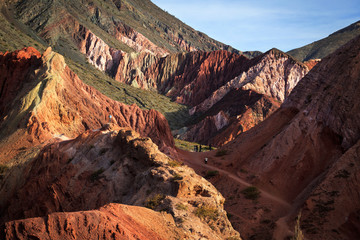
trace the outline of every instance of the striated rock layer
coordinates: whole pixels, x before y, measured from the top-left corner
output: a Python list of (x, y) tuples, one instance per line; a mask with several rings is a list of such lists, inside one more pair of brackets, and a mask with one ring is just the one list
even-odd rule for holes
[[(34, 49), (28, 48), (11, 55), (5, 54), (2, 66), (4, 70), (0, 83), (3, 90), (0, 106), (5, 110), (1, 114), (0, 126), (3, 136), (9, 136), (19, 128), (27, 131), (18, 141), (27, 141), (31, 143), (42, 142), (59, 136), (72, 138), (89, 129), (98, 129), (110, 121), (120, 126), (133, 128), (143, 136), (149, 136), (165, 151), (169, 151), (169, 147), (173, 146), (173, 139), (167, 122), (164, 116), (154, 110), (142, 110), (135, 105), (128, 106), (108, 98), (95, 89), (83, 83), (67, 66), (62, 56), (53, 52), (49, 48), (42, 56)], [(25, 62), (19, 65), (18, 62)], [(108, 115), (112, 116), (111, 121)], [(5, 154), (6, 147), (2, 154)]]
[[(25, 183), (17, 185), (13, 190), (13, 194), (9, 194), (9, 188), (13, 185), (8, 182), (1, 189), (2, 198), (0, 204), (2, 210), (0, 221), (3, 225), (3, 233), (10, 239), (13, 234), (34, 234), (39, 237), (43, 234), (53, 236), (62, 235), (74, 240), (80, 233), (91, 234), (93, 230), (89, 226), (96, 227), (100, 231), (106, 226), (106, 234), (118, 236), (118, 234), (138, 234), (146, 239), (198, 239), (202, 237), (209, 239), (224, 239), (228, 237), (239, 237), (238, 233), (234, 231), (223, 208), (224, 198), (209, 182), (199, 176), (191, 169), (169, 158), (158, 150), (157, 146), (148, 138), (142, 138), (135, 132), (125, 129), (120, 129), (114, 125), (110, 125), (98, 131), (88, 131), (73, 140), (57, 142), (46, 146), (36, 158), (29, 163), (27, 170), (22, 173)], [(139, 208), (129, 207), (113, 204), (100, 208), (111, 202), (131, 205), (144, 206), (159, 211), (165, 211), (169, 214), (162, 214)], [(161, 226), (149, 226), (150, 222), (162, 224), (166, 224), (162, 230), (157, 231)], [(42, 229), (46, 228), (48, 232), (36, 231), (35, 225)], [(64, 224), (65, 230), (60, 229), (52, 224), (60, 225)], [(69, 213), (55, 213), (58, 212), (76, 212), (85, 210), (89, 212)], [(24, 231), (12, 227), (21, 226)], [(140, 224), (147, 224), (143, 229)], [(26, 218), (28, 220), (13, 221)], [(136, 214), (129, 217), (136, 210)], [(163, 232), (170, 228), (170, 232)], [(135, 222), (130, 225), (129, 221)]]
[(185, 134), (178, 136), (182, 139), (185, 139), (189, 141), (198, 142), (204, 144), (211, 144), (214, 146), (220, 146), (232, 140), (241, 133), (247, 131), (265, 119), (277, 109), (280, 105), (280, 103), (271, 98), (250, 90), (233, 89), (210, 109), (204, 113), (205, 118), (197, 123), (189, 127)]
[[(242, 69), (240, 74), (212, 92), (207, 98), (190, 110), (190, 114), (201, 114), (206, 117), (201, 121), (194, 125), (189, 127), (188, 131), (184, 134), (180, 135), (182, 139), (219, 146), (234, 139), (239, 134), (253, 127), (268, 117), (272, 112), (276, 110), (300, 80), (308, 71), (307, 67), (279, 50), (274, 49), (247, 62), (247, 67)], [(215, 124), (220, 121), (222, 124)]]
[(293, 202), (293, 211), (278, 222), (274, 237), (281, 240), (284, 236), (284, 221), (292, 222), (298, 211), (302, 208), (302, 228), (308, 238), (315, 239), (354, 239), (359, 237), (356, 227), (358, 225), (359, 195), (360, 190), (357, 181), (359, 170), (357, 163), (353, 161), (358, 157), (358, 142), (360, 138), (360, 99), (358, 94), (360, 79), (360, 38), (358, 37), (328, 57), (324, 59), (307, 75), (301, 80), (279, 110), (262, 123), (253, 129), (241, 135), (227, 146), (235, 171), (246, 169), (251, 173), (257, 174), (252, 183), (263, 187), (283, 198)]

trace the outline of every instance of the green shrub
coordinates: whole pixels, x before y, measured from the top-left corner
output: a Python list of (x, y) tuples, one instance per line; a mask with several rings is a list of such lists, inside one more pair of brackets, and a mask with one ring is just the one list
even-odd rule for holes
[(146, 200), (145, 204), (145, 208), (146, 207), (150, 209), (154, 209), (153, 210), (161, 204), (161, 201), (166, 197), (162, 194), (157, 194), (152, 197)]
[(101, 156), (105, 154), (109, 149), (107, 148), (102, 148), (99, 152), (99, 153)]
[(169, 160), (168, 163), (169, 166), (172, 167), (178, 167), (183, 165), (184, 164), (175, 160)]
[(179, 174), (175, 173), (173, 176), (172, 182), (173, 181), (178, 181), (183, 179), (183, 177)]
[(254, 186), (249, 186), (251, 187), (248, 187), (241, 191), (241, 192), (244, 196), (247, 199), (256, 200), (258, 199), (260, 195), (260, 191)]
[(179, 203), (174, 207), (178, 210), (185, 210), (183, 211), (187, 210), (187, 206), (186, 205), (182, 203)]
[(90, 180), (93, 182), (99, 179), (101, 174), (105, 171), (103, 170), (105, 169), (101, 168), (99, 169), (90, 175)]
[(202, 206), (198, 208), (194, 212), (196, 216), (203, 220), (203, 219), (212, 220), (217, 220), (219, 216), (219, 214), (216, 208), (215, 207), (207, 206)]
[(219, 150), (217, 151), (215, 156), (218, 157), (220, 157), (228, 154), (227, 150), (223, 149), (221, 150)]
[(218, 175), (219, 173), (219, 172), (215, 170), (216, 171), (207, 171), (206, 175), (205, 176), (206, 179), (209, 179)]
[(0, 174), (1, 174), (5, 173), (8, 168), (9, 167), (3, 164), (0, 164)]
[(350, 174), (347, 170), (343, 169), (341, 171), (340, 169), (337, 173), (337, 175), (335, 175), (335, 178), (347, 178), (351, 175)]

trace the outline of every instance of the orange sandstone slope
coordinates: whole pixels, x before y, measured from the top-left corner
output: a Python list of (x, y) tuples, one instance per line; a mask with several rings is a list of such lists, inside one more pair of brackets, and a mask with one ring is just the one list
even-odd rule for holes
[(169, 214), (156, 212), (149, 209), (134, 206), (130, 206), (118, 204), (109, 204), (97, 210), (74, 212), (59, 212), (50, 214), (44, 217), (31, 218), (12, 221), (5, 224), (6, 234), (4, 231), (1, 239), (14, 239), (18, 238), (23, 239), (53, 239), (124, 239), (128, 240), (147, 239), (165, 240), (177, 237), (182, 239), (186, 236), (176, 229), (175, 223), (172, 219)]
[[(291, 224), (298, 210), (303, 210), (302, 227), (307, 237), (311, 239), (350, 239), (359, 238), (359, 233), (356, 229), (359, 223), (358, 219), (360, 206), (358, 177), (359, 173), (358, 161), (360, 132), (360, 100), (359, 96), (360, 88), (360, 36), (350, 42), (315, 66), (313, 70), (300, 81), (291, 94), (279, 110), (262, 123), (240, 136), (232, 142), (225, 146), (229, 153), (228, 159), (232, 159), (233, 171), (237, 172), (245, 169), (254, 176), (252, 183), (293, 203), (293, 211), (284, 219)], [(282, 237), (279, 224), (275, 235), (278, 240)]]
[(130, 127), (144, 136), (151, 137), (155, 143), (159, 145), (162, 150), (167, 151), (173, 146), (173, 139), (167, 122), (163, 115), (154, 110), (145, 111), (134, 105), (128, 106), (110, 99), (95, 89), (83, 83), (67, 66), (62, 56), (48, 49), (42, 55), (32, 48), (27, 48), (13, 53), (7, 53), (0, 55), (2, 73), (0, 77), (1, 95), (0, 106), (2, 111), (0, 119), (1, 137), (8, 137), (8, 141), (1, 144), (1, 162), (9, 158), (7, 149), (12, 143), (21, 147), (27, 144), (40, 143), (55, 137), (65, 137), (72, 138), (89, 129), (98, 129), (110, 121), (109, 115), (113, 115), (111, 122), (123, 127)]

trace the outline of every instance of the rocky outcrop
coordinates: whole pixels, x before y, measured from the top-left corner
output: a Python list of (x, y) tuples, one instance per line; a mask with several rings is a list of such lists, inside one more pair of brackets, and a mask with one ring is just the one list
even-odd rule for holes
[(179, 103), (194, 106), (205, 100), (211, 93), (248, 68), (248, 60), (246, 57), (226, 51), (216, 51), (214, 52), (195, 52), (183, 54), (177, 54), (160, 59), (159, 63), (153, 67), (149, 69), (149, 79), (156, 79), (158, 91), (172, 98)]
[(357, 199), (360, 189), (356, 186), (357, 166), (353, 161), (357, 155), (360, 135), (359, 100), (358, 94), (359, 90), (360, 72), (360, 38), (357, 38), (323, 60), (308, 74), (301, 80), (278, 111), (256, 127), (243, 134), (227, 145), (227, 149), (232, 155), (227, 157), (231, 160), (236, 172), (246, 168), (251, 173), (256, 174), (251, 183), (261, 186), (294, 203), (292, 212), (285, 218), (278, 222), (276, 237), (280, 239), (284, 219), (291, 223), (300, 208), (307, 213), (302, 217), (303, 227), (308, 238), (325, 239), (351, 239), (352, 234), (358, 234), (352, 231), (359, 206)]
[(359, 192), (359, 186), (360, 168), (358, 159), (360, 158), (360, 142), (357, 142), (354, 146), (349, 149), (346, 153), (342, 155), (325, 175), (321, 181), (311, 192), (301, 208), (302, 212), (301, 226), (303, 231), (312, 238), (321, 239), (337, 239), (340, 237), (343, 239), (357, 239), (360, 237), (359, 226), (360, 222), (359, 201), (360, 203)]
[[(169, 54), (169, 51), (160, 47), (157, 46), (153, 43), (147, 38), (146, 37), (129, 26), (121, 22), (118, 22), (114, 21), (114, 23), (116, 30), (114, 35), (116, 39), (134, 49), (136, 53), (137, 52), (144, 52), (161, 57), (165, 56)], [(187, 46), (182, 43), (178, 41), (177, 44), (186, 51), (188, 51)]]
[(24, 239), (29, 239), (33, 238), (40, 239), (100, 239), (104, 240), (111, 239), (126, 239), (130, 240), (143, 239), (155, 239), (160, 240), (184, 238), (186, 236), (177, 229), (175, 223), (170, 215), (165, 213), (159, 213), (149, 209), (113, 203), (100, 208), (99, 210), (63, 213), (54, 213), (50, 214), (45, 217), (32, 218), (21, 220), (12, 221), (5, 224), (0, 234), (1, 239), (13, 239), (17, 238)]
[[(180, 232), (187, 239), (198, 239), (202, 237), (209, 239), (224, 239), (228, 237), (239, 237), (238, 233), (233, 230), (223, 208), (224, 198), (212, 185), (198, 175), (191, 169), (171, 159), (159, 151), (157, 146), (148, 138), (142, 138), (135, 132), (125, 129), (120, 129), (114, 125), (109, 125), (103, 129), (95, 131), (90, 130), (73, 140), (59, 142), (46, 146), (36, 158), (28, 166), (29, 171), (24, 171), (23, 178), (27, 179), (26, 183), (13, 191), (13, 196), (6, 194), (1, 196), (8, 196), (1, 199), (1, 222), (5, 224), (8, 236), (15, 232), (9, 226), (23, 225), (26, 230), (24, 234), (30, 234), (33, 230), (29, 223), (33, 222), (41, 227), (48, 226), (46, 234), (75, 234), (83, 232), (90, 234), (88, 226), (99, 225), (99, 231), (107, 223), (116, 235), (123, 228), (128, 231), (129, 225), (120, 223), (120, 229), (116, 230), (117, 218), (130, 218), (120, 212), (126, 206), (110, 205), (97, 211), (95, 210), (111, 202), (131, 205), (144, 206), (159, 211), (166, 211), (168, 215), (161, 223), (173, 222), (164, 228), (171, 228), (173, 232)], [(137, 225), (142, 222), (150, 222), (149, 218), (159, 219), (162, 214), (138, 209), (139, 213), (132, 217)], [(75, 230), (53, 228), (51, 219), (60, 224), (68, 222), (68, 226)], [(150, 232), (155, 235), (154, 228), (147, 225), (139, 234)], [(21, 221), (8, 222), (19, 219), (41, 217), (47, 218), (30, 219)], [(113, 212), (111, 219), (104, 219), (109, 211)], [(5, 186), (0, 190), (9, 192), (9, 186)], [(69, 213), (83, 210), (90, 212)], [(51, 214), (57, 212), (66, 212), (64, 213)], [(132, 232), (136, 225), (131, 227)], [(160, 237), (167, 239), (165, 235)], [(140, 219), (145, 215), (145, 219)]]
[(85, 54), (89, 62), (100, 70), (106, 72), (110, 71), (118, 66), (123, 54), (126, 54), (120, 50), (115, 49), (108, 46), (103, 40), (99, 38), (90, 31), (80, 24), (77, 31), (81, 38), (79, 38), (77, 44), (81, 53)]
[[(174, 99), (176, 102), (192, 106), (198, 104), (204, 100), (214, 91), (239, 74), (247, 68), (249, 60), (243, 56), (225, 51), (217, 51), (213, 52), (198, 52), (174, 54), (161, 58), (145, 53), (141, 53), (123, 54), (115, 69), (111, 63), (112, 70), (108, 73), (118, 81), (126, 83), (133, 86), (156, 91)], [(90, 51), (102, 52), (97, 50)]]
[(283, 53), (276, 49), (273, 49), (260, 56), (253, 59), (250, 68), (243, 72), (235, 78), (225, 84), (211, 94), (207, 99), (190, 110), (191, 114), (198, 112), (204, 112), (208, 110), (216, 103), (220, 100), (233, 89), (240, 88), (244, 90), (252, 90), (258, 93), (274, 98), (281, 102), (287, 97), (298, 82), (308, 71), (306, 67), (292, 58), (288, 55)]
[(321, 60), (322, 59), (311, 59), (307, 61), (304, 61), (304, 63), (308, 68), (310, 70), (318, 64)]
[[(61, 55), (54, 53), (49, 49), (40, 57), (38, 51), (33, 57), (39, 65), (35, 70), (32, 64), (30, 69), (24, 69), (28, 74), (22, 76), (24, 79), (16, 79), (20, 82), (25, 82), (31, 80), (30, 83), (23, 87), (18, 93), (11, 106), (11, 111), (4, 112), (1, 117), (2, 120), (1, 125), (2, 133), (9, 135), (19, 127), (26, 129), (27, 134), (22, 137), (31, 142), (43, 142), (56, 136), (64, 136), (72, 138), (89, 129), (98, 129), (110, 121), (120, 126), (129, 127), (137, 131), (143, 136), (147, 136), (152, 138), (154, 142), (158, 144), (162, 150), (167, 151), (173, 146), (173, 141), (169, 126), (164, 116), (154, 110), (142, 110), (135, 105), (128, 106), (124, 104), (117, 102), (103, 95), (95, 89), (83, 83), (66, 65), (64, 59)], [(15, 68), (7, 67), (8, 73), (4, 72), (4, 76), (13, 76)], [(9, 103), (3, 102), (3, 97), (1, 100), (1, 106), (9, 106)]]
[(12, 52), (0, 53), (0, 100), (0, 123), (4, 120), (6, 112), (10, 111), (11, 107), (9, 103), (16, 99), (17, 95), (21, 91), (23, 86), (33, 80), (34, 76), (30, 74), (42, 64), (40, 59), (41, 55), (36, 49), (30, 47), (25, 49)]
[[(199, 104), (190, 109), (190, 114), (201, 114), (207, 117), (202, 121), (190, 127), (187, 133), (180, 135), (181, 139), (198, 142), (204, 144), (211, 144), (215, 146), (219, 146), (234, 139), (239, 134), (253, 127), (268, 117), (271, 113), (277, 109), (298, 82), (308, 71), (306, 66), (278, 50), (274, 49), (264, 54), (249, 61), (244, 65), (240, 74), (211, 93), (210, 96)], [(221, 130), (214, 127), (216, 117), (222, 111), (224, 111), (228, 122), (222, 126)]]
[(280, 102), (250, 90), (233, 89), (223, 98), (211, 108), (204, 113), (205, 118), (197, 123), (189, 127), (185, 133), (178, 136), (178, 138), (199, 143), (216, 146), (220, 146), (232, 140), (241, 133), (250, 129), (267, 118), (270, 115), (280, 106)]

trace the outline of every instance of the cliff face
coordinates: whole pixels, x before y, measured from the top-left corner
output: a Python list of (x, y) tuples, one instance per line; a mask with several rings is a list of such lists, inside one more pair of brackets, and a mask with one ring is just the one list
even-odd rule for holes
[(185, 54), (179, 54), (167, 57), (160, 60), (158, 65), (150, 69), (150, 79), (157, 77), (158, 88), (160, 92), (176, 100), (177, 102), (192, 106), (195, 106), (204, 100), (214, 91), (245, 70), (248, 66), (248, 59), (237, 54), (233, 54), (227, 51), (217, 51), (213, 52), (196, 52)]
[[(73, 232), (69, 239), (75, 239), (77, 235), (83, 232), (90, 235), (93, 231), (87, 227), (93, 224), (100, 230), (107, 224), (114, 234), (118, 236), (123, 230), (127, 234), (144, 234), (145, 239), (154, 239), (160, 235), (162, 239), (175, 239), (174, 233), (188, 239), (196, 239), (203, 237), (210, 239), (223, 239), (227, 237), (239, 237), (238, 233), (234, 231), (223, 208), (224, 199), (218, 191), (204, 179), (199, 176), (191, 169), (169, 158), (158, 150), (157, 146), (148, 138), (141, 138), (139, 134), (127, 129), (120, 129), (114, 125), (110, 125), (98, 131), (87, 131), (73, 140), (67, 141), (60, 141), (45, 147), (41, 152), (28, 166), (22, 175), (26, 180), (23, 185), (19, 184), (13, 191), (13, 195), (6, 193), (1, 200), (1, 223), (9, 222), (2, 226), (8, 239), (18, 232), (10, 226), (22, 225), (27, 231), (18, 234), (34, 234), (38, 237), (42, 234), (67, 236)], [(124, 214), (127, 207), (116, 204), (100, 207), (112, 202), (147, 207), (158, 211), (165, 210), (167, 214), (144, 210), (137, 208), (138, 213), (130, 217), (136, 208), (130, 206)], [(158, 232), (154, 232), (161, 226), (148, 226), (153, 219), (161, 224), (171, 223)], [(57, 223), (70, 227), (62, 230), (52, 226)], [(41, 229), (48, 226), (46, 234), (33, 228), (35, 224)], [(46, 219), (40, 218), (17, 221), (12, 220), (48, 216)], [(13, 184), (8, 183), (1, 191), (8, 191)], [(134, 227), (147, 223), (144, 229)], [(135, 226), (128, 223), (132, 218), (135, 222)], [(165, 230), (171, 228), (170, 232), (162, 235)], [(89, 211), (77, 213), (65, 213), (76, 211)], [(161, 215), (165, 217), (159, 221)], [(116, 227), (118, 223), (120, 230)], [(106, 218), (110, 214), (111, 218)]]
[(264, 120), (280, 106), (280, 103), (269, 97), (250, 90), (232, 89), (229, 93), (224, 96), (221, 100), (204, 113), (205, 118), (197, 123), (189, 127), (185, 134), (180, 135), (180, 138), (204, 144), (211, 144), (214, 146), (220, 146), (232, 140), (241, 133), (247, 131)]
[(291, 58), (289, 55), (282, 53), (278, 50), (274, 49), (262, 55), (251, 60), (251, 66), (248, 70), (244, 71), (238, 76), (222, 86), (214, 92), (204, 101), (202, 103), (191, 109), (191, 113), (200, 112), (204, 112), (211, 108), (216, 103), (219, 101), (228, 93), (233, 89), (240, 88), (247, 90), (253, 90), (260, 94), (266, 95), (282, 102), (288, 95), (302, 77), (304, 77), (308, 70), (305, 66)]
[[(212, 92), (210, 96), (197, 105), (190, 109), (190, 114), (202, 114), (207, 117), (198, 123), (189, 127), (188, 132), (180, 136), (182, 139), (219, 146), (234, 139), (239, 134), (250, 129), (268, 117), (271, 113), (275, 111), (289, 94), (298, 82), (308, 71), (307, 67), (301, 63), (296, 61), (286, 54), (274, 49), (243, 64), (243, 69), (238, 69), (242, 72), (237, 76)], [(215, 127), (216, 122), (219, 117), (223, 118), (221, 127)], [(224, 111), (220, 116), (220, 111)]]
[(335, 239), (342, 238), (349, 239), (359, 233), (350, 230), (357, 223), (353, 221), (358, 215), (359, 203), (358, 198), (359, 188), (355, 186), (358, 169), (353, 161), (357, 156), (360, 133), (359, 110), (359, 93), (360, 70), (360, 38), (357, 38), (323, 60), (307, 75), (301, 80), (279, 110), (262, 123), (253, 129), (241, 135), (228, 145), (228, 151), (232, 151), (233, 164), (237, 170), (248, 169), (250, 173), (256, 173), (253, 183), (263, 186), (294, 203), (292, 212), (279, 223), (279, 231), (275, 231), (279, 240), (281, 223), (284, 219), (290, 222), (300, 207), (306, 214), (302, 217), (303, 229), (309, 238), (324, 239)]
[(8, 112), (11, 107), (9, 103), (17, 97), (17, 95), (21, 90), (24, 85), (32, 80), (30, 76), (33, 71), (41, 65), (40, 59), (41, 55), (38, 51), (31, 47), (20, 51), (0, 53), (0, 73), (1, 71), (0, 80), (0, 106), (1, 118), (5, 117), (4, 113)]
[[(35, 49), (27, 48), (11, 55), (7, 54), (5, 58), (12, 55), (15, 60), (10, 59), (3, 65), (4, 71), (2, 76), (9, 76), (1, 79), (5, 97), (1, 99), (1, 105), (6, 111), (2, 112), (1, 119), (2, 136), (9, 136), (18, 128), (26, 130), (27, 134), (20, 138), (30, 142), (43, 142), (56, 136), (64, 136), (72, 138), (89, 129), (98, 129), (110, 121), (120, 126), (129, 127), (139, 132), (143, 136), (149, 136), (159, 145), (162, 150), (167, 151), (173, 146), (173, 139), (167, 122), (164, 116), (154, 110), (142, 110), (135, 105), (128, 106), (110, 99), (91, 87), (83, 83), (67, 66), (62, 56), (53, 52), (49, 49), (41, 56)], [(14, 92), (12, 88), (18, 90), (11, 104), (7, 102)], [(15, 65), (22, 67), (20, 75), (18, 67), (11, 67), (19, 62), (24, 61), (25, 65)], [(15, 80), (21, 84), (16, 84), (11, 76), (19, 76)], [(21, 61), (17, 60), (20, 56), (25, 56)], [(34, 61), (37, 65), (30, 65)], [(113, 116), (109, 120), (109, 115)]]

